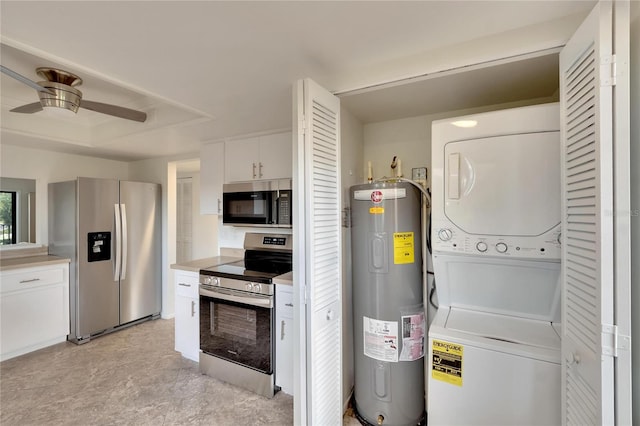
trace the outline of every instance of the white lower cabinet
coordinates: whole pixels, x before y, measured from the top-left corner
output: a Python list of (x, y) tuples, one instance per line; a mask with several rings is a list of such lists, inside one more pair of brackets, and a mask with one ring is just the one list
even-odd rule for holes
[(276, 385), (280, 387), (282, 392), (293, 396), (293, 294), (293, 290), (292, 285), (276, 284), (276, 328), (275, 332), (276, 346), (276, 360), (275, 379)]
[(199, 362), (199, 273), (190, 271), (180, 270), (175, 270), (175, 283), (176, 287), (175, 296), (175, 350), (182, 353), (184, 357)]
[(0, 278), (0, 360), (5, 360), (58, 343), (66, 341), (69, 330), (69, 263), (57, 263), (52, 265), (20, 268), (2, 272)]

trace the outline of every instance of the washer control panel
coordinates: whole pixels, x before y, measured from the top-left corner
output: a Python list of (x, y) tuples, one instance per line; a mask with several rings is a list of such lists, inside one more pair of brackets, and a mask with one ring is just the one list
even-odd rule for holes
[(537, 236), (507, 236), (473, 235), (460, 230), (449, 223), (438, 224), (434, 222), (432, 230), (432, 244), (434, 252), (450, 252), (464, 254), (473, 254), (491, 256), (504, 256), (533, 259), (539, 258), (554, 259), (559, 259), (561, 255), (561, 241), (560, 224), (544, 234)]

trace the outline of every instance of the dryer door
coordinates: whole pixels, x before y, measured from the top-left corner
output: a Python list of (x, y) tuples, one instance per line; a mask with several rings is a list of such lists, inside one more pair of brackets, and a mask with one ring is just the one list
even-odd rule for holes
[(539, 236), (549, 231), (560, 223), (560, 165), (559, 132), (535, 133), (511, 135), (453, 142), (445, 145), (444, 178), (445, 216), (457, 227), (468, 234), (494, 236)]

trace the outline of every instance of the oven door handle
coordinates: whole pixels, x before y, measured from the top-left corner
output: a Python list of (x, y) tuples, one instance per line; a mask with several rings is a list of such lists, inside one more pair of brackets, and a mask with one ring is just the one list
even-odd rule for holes
[(199, 293), (202, 296), (224, 300), (248, 305), (269, 308), (273, 308), (273, 300), (272, 296), (247, 295), (237, 291), (215, 288), (217, 289), (205, 289), (201, 287)]

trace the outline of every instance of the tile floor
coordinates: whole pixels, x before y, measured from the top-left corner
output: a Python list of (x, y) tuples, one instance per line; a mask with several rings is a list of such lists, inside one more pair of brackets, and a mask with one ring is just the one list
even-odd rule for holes
[(1, 426), (62, 425), (289, 425), (293, 423), (293, 397), (280, 392), (271, 400), (200, 374), (196, 363), (183, 358), (174, 349), (173, 320), (155, 320), (97, 338), (86, 344), (78, 346), (71, 343), (62, 343), (0, 363), (0, 422)]

